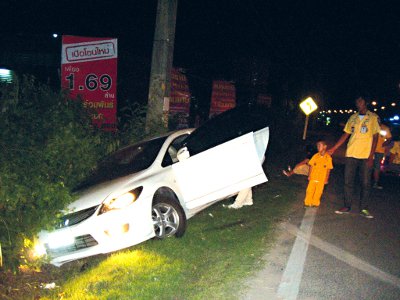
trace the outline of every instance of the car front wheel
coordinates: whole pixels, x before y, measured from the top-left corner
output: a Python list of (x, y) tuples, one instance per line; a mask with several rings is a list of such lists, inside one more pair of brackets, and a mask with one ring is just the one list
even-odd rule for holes
[(155, 234), (156, 239), (163, 239), (174, 235), (177, 237), (182, 237), (185, 232), (186, 228), (186, 218), (183, 210), (179, 204), (175, 201), (165, 198), (167, 199), (156, 199), (153, 205), (152, 212), (152, 217)]

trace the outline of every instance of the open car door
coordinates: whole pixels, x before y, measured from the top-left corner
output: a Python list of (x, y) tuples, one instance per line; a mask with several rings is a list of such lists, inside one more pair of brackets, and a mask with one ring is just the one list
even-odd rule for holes
[[(262, 163), (269, 137), (269, 127), (267, 126), (268, 114), (259, 115), (259, 110), (250, 111), (248, 106), (244, 108), (237, 108), (224, 113), (216, 117), (194, 131), (185, 142), (184, 146), (179, 152), (180, 162), (173, 165), (176, 180), (188, 209), (194, 209), (234, 194), (245, 188), (251, 187), (267, 181), (266, 177), (262, 168)], [(258, 120), (252, 112), (258, 112)]]

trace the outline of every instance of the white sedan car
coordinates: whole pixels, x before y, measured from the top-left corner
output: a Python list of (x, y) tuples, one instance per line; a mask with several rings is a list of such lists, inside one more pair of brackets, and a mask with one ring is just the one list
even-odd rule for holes
[(261, 110), (245, 106), (229, 111), (216, 117), (197, 129), (183, 129), (121, 149), (100, 162), (96, 171), (79, 186), (78, 199), (68, 206), (56, 229), (52, 231), (42, 231), (39, 235), (39, 244), (49, 257), (52, 264), (59, 266), (70, 261), (98, 254), (110, 252), (132, 246), (155, 237), (160, 239), (170, 236), (182, 237), (186, 228), (186, 221), (200, 211), (218, 201), (236, 194), (242, 189), (251, 187), (268, 181), (261, 166), (269, 138), (269, 129), (266, 115), (260, 114)]

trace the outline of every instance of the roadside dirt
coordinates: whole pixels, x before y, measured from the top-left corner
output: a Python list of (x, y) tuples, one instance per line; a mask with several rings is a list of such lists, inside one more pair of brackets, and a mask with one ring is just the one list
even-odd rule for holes
[[(14, 274), (11, 272), (0, 271), (0, 300), (14, 300), (41, 299), (47, 289), (57, 288), (58, 284), (63, 280), (65, 273), (76, 272), (76, 270), (83, 270), (85, 265), (85, 264), (80, 261), (76, 261), (65, 265), (59, 268), (51, 265), (45, 265), (40, 271), (26, 270), (20, 270), (19, 274)], [(59, 299), (62, 299), (62, 295), (60, 295)]]
[(0, 272), (0, 299), (8, 300), (25, 299), (40, 299), (43, 290), (42, 286), (48, 283), (52, 283), (55, 279), (54, 277), (54, 273), (49, 270), (47, 270), (40, 272), (24, 271), (19, 274), (14, 274), (10, 272)]

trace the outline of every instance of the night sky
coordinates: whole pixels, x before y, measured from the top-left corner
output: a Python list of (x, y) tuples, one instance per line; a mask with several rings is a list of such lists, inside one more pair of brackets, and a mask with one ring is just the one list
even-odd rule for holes
[[(349, 1), (229, 0), (180, 0), (178, 6), (174, 58), (174, 65), (186, 69), (200, 80), (224, 79), (231, 80), (233, 76), (233, 62), (245, 58), (254, 58), (268, 66), (269, 79), (286, 86), (291, 97), (298, 97), (311, 93), (317, 93), (332, 105), (352, 102), (356, 94), (361, 91), (378, 100), (397, 101), (399, 94), (400, 70), (400, 10), (394, 1)], [(0, 11), (2, 18), (1, 36), (17, 34), (24, 35), (34, 35), (45, 39), (54, 32), (73, 35), (115, 37), (119, 39), (119, 55), (134, 56), (128, 67), (132, 70), (143, 68), (138, 66), (139, 62), (150, 62), (157, 3), (155, 0), (137, 1), (104, 0), (90, 1), (21, 1), (1, 0)]]

